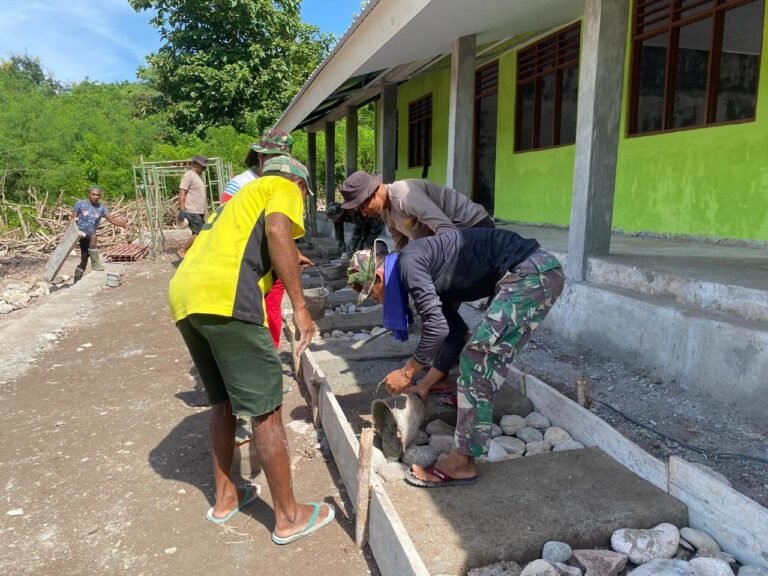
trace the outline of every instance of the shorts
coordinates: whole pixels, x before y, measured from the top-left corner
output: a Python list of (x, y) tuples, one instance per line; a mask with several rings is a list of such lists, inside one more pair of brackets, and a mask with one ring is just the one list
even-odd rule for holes
[(270, 413), (282, 404), (282, 367), (267, 327), (245, 322), (229, 317), (204, 314), (193, 314), (181, 320), (177, 324), (205, 388), (210, 404), (214, 405), (229, 400), (232, 406), (232, 414), (242, 417), (255, 417)]
[(205, 222), (204, 214), (186, 213), (186, 218), (189, 224), (189, 228), (194, 236), (195, 235), (199, 234)]

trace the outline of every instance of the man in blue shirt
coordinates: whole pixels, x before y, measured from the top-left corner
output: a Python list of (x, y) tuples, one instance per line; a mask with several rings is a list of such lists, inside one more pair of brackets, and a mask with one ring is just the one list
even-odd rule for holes
[(115, 226), (127, 228), (126, 223), (111, 216), (106, 206), (100, 203), (102, 191), (98, 186), (92, 186), (89, 190), (88, 199), (79, 201), (75, 204), (72, 217), (76, 222), (78, 228), (84, 235), (79, 241), (81, 253), (81, 261), (75, 270), (74, 279), (75, 283), (82, 278), (90, 256), (93, 271), (104, 271), (98, 254), (96, 233), (102, 217)]

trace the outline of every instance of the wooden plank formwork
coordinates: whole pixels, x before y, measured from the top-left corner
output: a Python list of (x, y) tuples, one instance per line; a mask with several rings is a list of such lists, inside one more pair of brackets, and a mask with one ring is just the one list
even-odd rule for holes
[(74, 221), (69, 224), (59, 244), (51, 255), (46, 265), (45, 274), (45, 280), (50, 283), (55, 279), (58, 273), (61, 269), (70, 253), (80, 238), (84, 236), (77, 227)]

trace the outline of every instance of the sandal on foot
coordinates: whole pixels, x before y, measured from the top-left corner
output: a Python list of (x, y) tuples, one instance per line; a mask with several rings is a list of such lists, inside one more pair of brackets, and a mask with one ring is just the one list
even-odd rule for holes
[(211, 522), (217, 524), (223, 524), (233, 517), (243, 508), (260, 497), (261, 487), (258, 485), (252, 484), (248, 484), (243, 487), (244, 491), (243, 497), (241, 502), (224, 517), (220, 518), (214, 516), (213, 513), (214, 508), (212, 507), (206, 512), (206, 519)]
[(452, 486), (465, 486), (474, 484), (477, 480), (477, 476), (469, 478), (456, 479), (434, 466), (429, 466), (423, 470), (428, 474), (440, 479), (437, 481), (422, 480), (413, 474), (412, 468), (409, 468), (406, 473), (406, 481), (413, 486), (428, 488), (434, 488)]
[(279, 537), (273, 531), (272, 536), (272, 541), (277, 544), (282, 545), (289, 544), (308, 535), (325, 526), (335, 519), (335, 508), (329, 504), (325, 504), (329, 510), (328, 516), (319, 522), (317, 522), (321, 508), (324, 503), (309, 503), (314, 507), (314, 511), (309, 521), (304, 529), (290, 536), (284, 537)]

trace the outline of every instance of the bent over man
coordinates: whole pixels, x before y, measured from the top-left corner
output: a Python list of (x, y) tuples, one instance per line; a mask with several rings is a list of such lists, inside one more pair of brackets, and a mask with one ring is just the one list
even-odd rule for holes
[(211, 405), (210, 438), (212, 449), (216, 501), (205, 517), (212, 523), (223, 524), (259, 495), (259, 486), (247, 485), (239, 492), (231, 478), (236, 417), (251, 418), (254, 444), (263, 467), (274, 505), (275, 523), (272, 539), (276, 544), (287, 544), (309, 534), (332, 521), (335, 512), (331, 506), (322, 503), (298, 504), (294, 498), (288, 449), (282, 422), (282, 367), (268, 330), (264, 298), (271, 288), (273, 268), (283, 281), (293, 306), (294, 319), (302, 335), (298, 348), (299, 355), (312, 339), (315, 329), (303, 297), (295, 239), (303, 236), (303, 199), (309, 191), (307, 169), (297, 161), (283, 156), (267, 161), (262, 177), (246, 185), (227, 203), (209, 218), (169, 284), (169, 301), (173, 317), (201, 377)]
[[(486, 454), (490, 442), (494, 399), (500, 387), (505, 381), (514, 358), (527, 343), (563, 290), (564, 280), (561, 265), (555, 257), (540, 248), (538, 242), (507, 230), (474, 228), (423, 238), (410, 242), (401, 252), (388, 255), (378, 267), (369, 255), (354, 255), (348, 272), (349, 284), (384, 305), (386, 317), (388, 307), (406, 315), (409, 295), (422, 321), (422, 334), (416, 351), (401, 371), (400, 378), (390, 375), (387, 380), (388, 391), (393, 394), (408, 391), (418, 393), (425, 401), (430, 388), (445, 376), (446, 366), (435, 359), (446, 353), (443, 345), (451, 340), (452, 332), (464, 325), (445, 315), (456, 310), (442, 304), (447, 301), (470, 301), (493, 296), (481, 322), (460, 353), (460, 376), (458, 380), (458, 411), (454, 450), (436, 465), (428, 467), (412, 466), (407, 476), (408, 483), (428, 487), (472, 483), (476, 478), (475, 458)], [(412, 376), (430, 365), (429, 371), (418, 385), (409, 389)]]

